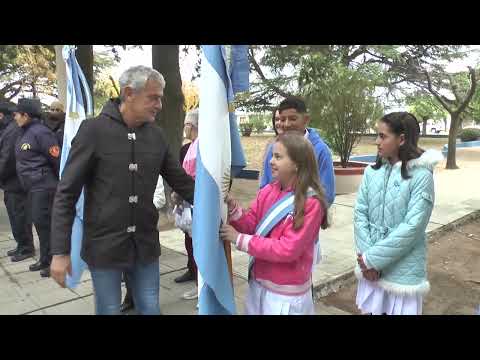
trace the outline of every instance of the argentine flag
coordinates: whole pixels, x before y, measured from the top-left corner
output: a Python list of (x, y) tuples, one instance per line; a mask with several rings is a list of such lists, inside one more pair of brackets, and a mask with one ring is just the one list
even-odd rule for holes
[(245, 159), (241, 145), (233, 105), (234, 96), (238, 92), (248, 90), (249, 84), (248, 78), (249, 68), (246, 45), (202, 45), (201, 65), (199, 120), (199, 143), (196, 164), (195, 197), (193, 224), (193, 234), (194, 256), (199, 272), (199, 315), (213, 314), (228, 315), (236, 313), (233, 288), (225, 254), (224, 246), (219, 237), (220, 224), (226, 222), (227, 214), (227, 207), (224, 200), (228, 192), (231, 177), (235, 177), (245, 165)]
[[(65, 45), (62, 52), (63, 58), (66, 63), (67, 95), (66, 113), (64, 129), (64, 134), (60, 164), (60, 179), (68, 157), (71, 146), (71, 141), (75, 136), (82, 121), (88, 116), (93, 116), (93, 103), (92, 98), (87, 81), (75, 57), (75, 46)], [(67, 287), (72, 288), (77, 287), (83, 272), (87, 267), (86, 263), (80, 258), (80, 253), (83, 235), (83, 217), (84, 193), (83, 190), (76, 205), (76, 214), (72, 228), (71, 241), (71, 250), (72, 274), (71, 276), (67, 274), (66, 283)], [(85, 105), (84, 97), (86, 101)]]

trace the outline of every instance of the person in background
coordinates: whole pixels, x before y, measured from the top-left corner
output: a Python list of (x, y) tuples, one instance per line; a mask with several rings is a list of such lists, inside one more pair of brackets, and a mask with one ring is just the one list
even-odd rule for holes
[(40, 247), (40, 257), (38, 261), (29, 267), (29, 271), (40, 271), (41, 277), (50, 277), (50, 271), (51, 255), (50, 251), (51, 219), (53, 201), (58, 181), (60, 154), (60, 148), (55, 134), (47, 127), (40, 122), (41, 110), (41, 103), (36, 99), (20, 99), (15, 110), (15, 120), (21, 131), (15, 145), (16, 169), (19, 179), (24, 191), (28, 193), (29, 207), (31, 211), (31, 217), (39, 237)]
[(17, 244), (15, 248), (8, 251), (7, 255), (11, 257), (12, 262), (22, 261), (35, 255), (31, 220), (27, 202), (28, 194), (22, 187), (17, 175), (15, 152), (15, 144), (22, 132), (22, 130), (15, 121), (11, 118), (12, 105), (8, 103), (0, 103), (0, 115), (2, 124), (8, 124), (0, 137), (0, 180), (4, 193), (4, 200), (12, 232), (13, 238)]
[[(272, 114), (272, 127), (273, 129), (275, 134), (275, 138), (274, 138), (268, 142), (265, 148), (264, 153), (262, 157), (262, 164), (265, 164), (267, 155), (271, 153), (271, 149), (275, 141), (277, 136), (284, 133), (282, 126), (281, 128), (280, 115), (278, 109), (278, 107), (277, 107), (273, 109)], [(264, 169), (262, 168), (259, 176), (260, 182), (263, 177), (263, 173)]]
[(2, 102), (4, 101), (0, 102), (0, 137), (1, 137), (5, 129), (6, 129), (10, 122), (14, 121), (13, 120), (11, 113), (15, 105), (9, 102)]
[(50, 110), (47, 114), (46, 118), (43, 123), (52, 130), (55, 134), (60, 147), (60, 149), (63, 145), (63, 139), (65, 120), (66, 115), (64, 111), (64, 107), (62, 103), (58, 100), (54, 100), (50, 106)]
[[(298, 132), (310, 141), (313, 146), (318, 165), (318, 171), (321, 182), (326, 192), (327, 201), (330, 206), (335, 198), (335, 178), (331, 151), (315, 130), (307, 127), (310, 120), (305, 102), (301, 98), (295, 97), (288, 97), (281, 102), (278, 108), (280, 119), (280, 126), (284, 132)], [(270, 165), (270, 160), (272, 157), (272, 147), (270, 147), (263, 165), (263, 172), (259, 187), (262, 188), (268, 184), (273, 180)]]
[[(184, 131), (186, 140), (187, 139), (191, 141), (180, 148), (180, 162), (187, 173), (188, 174), (193, 177), (195, 176), (196, 152), (198, 144), (198, 109), (197, 109), (187, 113), (184, 123)], [(188, 260), (187, 261), (187, 271), (180, 276), (174, 279), (175, 282), (180, 283), (191, 281), (197, 281), (197, 268), (193, 254), (193, 244), (191, 236), (186, 232), (184, 232), (185, 242), (185, 246), (187, 253)], [(189, 300), (197, 298), (198, 294), (197, 288), (195, 286), (193, 289), (185, 293), (182, 297)]]

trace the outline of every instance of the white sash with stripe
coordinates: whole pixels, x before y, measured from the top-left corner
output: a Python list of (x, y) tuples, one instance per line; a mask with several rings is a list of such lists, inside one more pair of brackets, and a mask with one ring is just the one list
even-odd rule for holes
[[(255, 235), (266, 237), (272, 230), (281, 221), (289, 214), (293, 214), (294, 210), (294, 195), (292, 191), (288, 195), (276, 202), (264, 216), (257, 226), (255, 233)], [(312, 273), (315, 267), (321, 260), (320, 242), (318, 236), (314, 244), (314, 253), (312, 267)], [(250, 255), (248, 271), (248, 278), (249, 280), (255, 259)], [(307, 198), (316, 195), (312, 188), (307, 193)]]

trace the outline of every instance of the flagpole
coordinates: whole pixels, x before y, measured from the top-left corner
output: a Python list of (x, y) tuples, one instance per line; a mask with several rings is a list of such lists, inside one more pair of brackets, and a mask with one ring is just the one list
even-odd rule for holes
[(235, 120), (229, 110), (229, 106), (237, 92), (248, 88), (248, 54), (242, 46), (218, 45), (202, 45), (202, 74), (200, 78), (199, 129), (199, 143), (196, 166), (195, 191), (195, 212), (192, 225), (194, 254), (199, 272), (198, 280), (199, 294), (199, 315), (215, 314), (219, 315), (236, 314), (233, 281), (232, 245), (219, 241), (219, 226), (227, 221), (227, 207), (223, 200), (228, 189), (228, 180), (236, 175), (237, 171), (246, 165)]
[(230, 274), (232, 285), (233, 288), (233, 265), (232, 261), (231, 244), (230, 242), (224, 242), (224, 246), (225, 254), (227, 262), (228, 268)]

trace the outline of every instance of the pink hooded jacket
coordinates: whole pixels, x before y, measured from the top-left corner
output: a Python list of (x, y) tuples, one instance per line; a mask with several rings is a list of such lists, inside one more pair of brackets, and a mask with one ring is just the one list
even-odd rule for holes
[(310, 197), (305, 201), (304, 221), (303, 226), (296, 232), (293, 227), (293, 215), (289, 215), (273, 228), (268, 237), (254, 236), (256, 227), (274, 203), (288, 194), (293, 189), (289, 188), (282, 191), (280, 183), (276, 181), (262, 188), (248, 210), (243, 210), (238, 206), (230, 212), (230, 223), (240, 234), (237, 239), (236, 245), (237, 249), (246, 252), (256, 259), (251, 273), (256, 280), (270, 291), (284, 295), (302, 295), (311, 288), (311, 276), (315, 241), (318, 235), (324, 212), (320, 202), (315, 198)]

